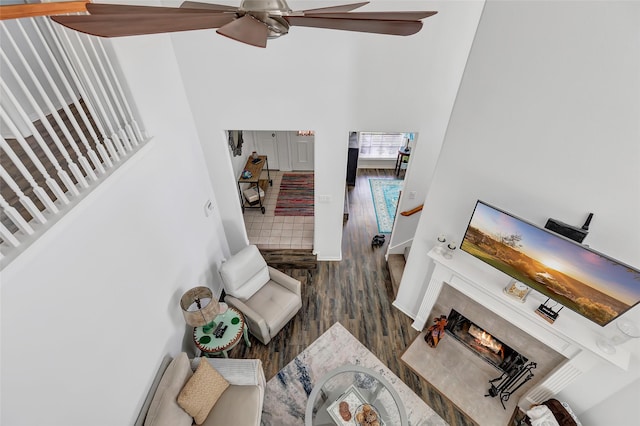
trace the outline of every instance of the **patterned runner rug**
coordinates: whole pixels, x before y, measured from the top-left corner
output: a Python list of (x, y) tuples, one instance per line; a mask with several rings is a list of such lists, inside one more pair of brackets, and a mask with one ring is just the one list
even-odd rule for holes
[(404, 180), (392, 179), (369, 179), (371, 190), (378, 226), (379, 233), (391, 233), (392, 231), (399, 195), (403, 185)]
[(285, 173), (282, 177), (275, 210), (275, 216), (314, 216), (314, 173)]
[(294, 426), (304, 425), (304, 417), (308, 397), (314, 385), (323, 375), (336, 368), (348, 364), (359, 365), (373, 370), (382, 375), (398, 392), (405, 407), (410, 425), (415, 426), (438, 425), (448, 425), (433, 410), (375, 356), (339, 323), (335, 324), (300, 354), (267, 383), (262, 419), (262, 426)]

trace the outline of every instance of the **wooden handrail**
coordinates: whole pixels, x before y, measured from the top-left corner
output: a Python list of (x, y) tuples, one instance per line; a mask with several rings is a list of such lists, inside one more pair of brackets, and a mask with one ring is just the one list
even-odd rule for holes
[(25, 4), (0, 6), (0, 20), (24, 18), (30, 17), (55, 15), (79, 12), (87, 12), (86, 5), (91, 0), (79, 0), (77, 1), (73, 1), (46, 3)]
[(423, 208), (423, 204), (410, 210), (405, 211), (401, 212), (401, 215), (406, 216), (410, 216), (422, 210)]

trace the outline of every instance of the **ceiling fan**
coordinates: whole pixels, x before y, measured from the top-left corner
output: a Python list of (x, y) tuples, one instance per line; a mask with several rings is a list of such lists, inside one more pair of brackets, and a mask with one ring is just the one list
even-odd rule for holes
[(178, 8), (172, 7), (140, 6), (92, 3), (85, 4), (89, 15), (63, 15), (50, 17), (56, 22), (77, 31), (103, 37), (115, 37), (217, 28), (217, 33), (243, 43), (265, 48), (268, 40), (287, 34), (291, 26), (299, 26), (405, 36), (417, 33), (422, 27), (421, 19), (434, 15), (436, 11), (362, 12), (350, 12), (370, 2), (365, 2), (298, 11), (291, 10), (285, 0), (243, 0), (239, 7), (189, 1), (185, 1)]

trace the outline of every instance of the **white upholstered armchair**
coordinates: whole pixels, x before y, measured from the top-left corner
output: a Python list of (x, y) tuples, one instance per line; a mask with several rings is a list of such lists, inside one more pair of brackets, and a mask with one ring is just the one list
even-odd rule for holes
[(264, 259), (255, 245), (249, 245), (220, 266), (220, 272), (226, 293), (225, 302), (235, 307), (243, 313), (246, 319), (250, 332), (265, 345), (292, 319), (302, 306), (301, 293), (301, 282), (267, 265)]

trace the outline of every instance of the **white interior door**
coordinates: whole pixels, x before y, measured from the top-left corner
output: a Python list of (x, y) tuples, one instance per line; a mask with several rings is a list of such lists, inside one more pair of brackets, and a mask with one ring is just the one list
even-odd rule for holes
[(291, 165), (293, 170), (298, 171), (314, 171), (314, 136), (299, 136), (294, 138), (290, 141), (291, 159)]
[(280, 166), (278, 157), (277, 134), (275, 131), (253, 131), (256, 150), (260, 155), (267, 155), (269, 167), (271, 169), (280, 169)]

